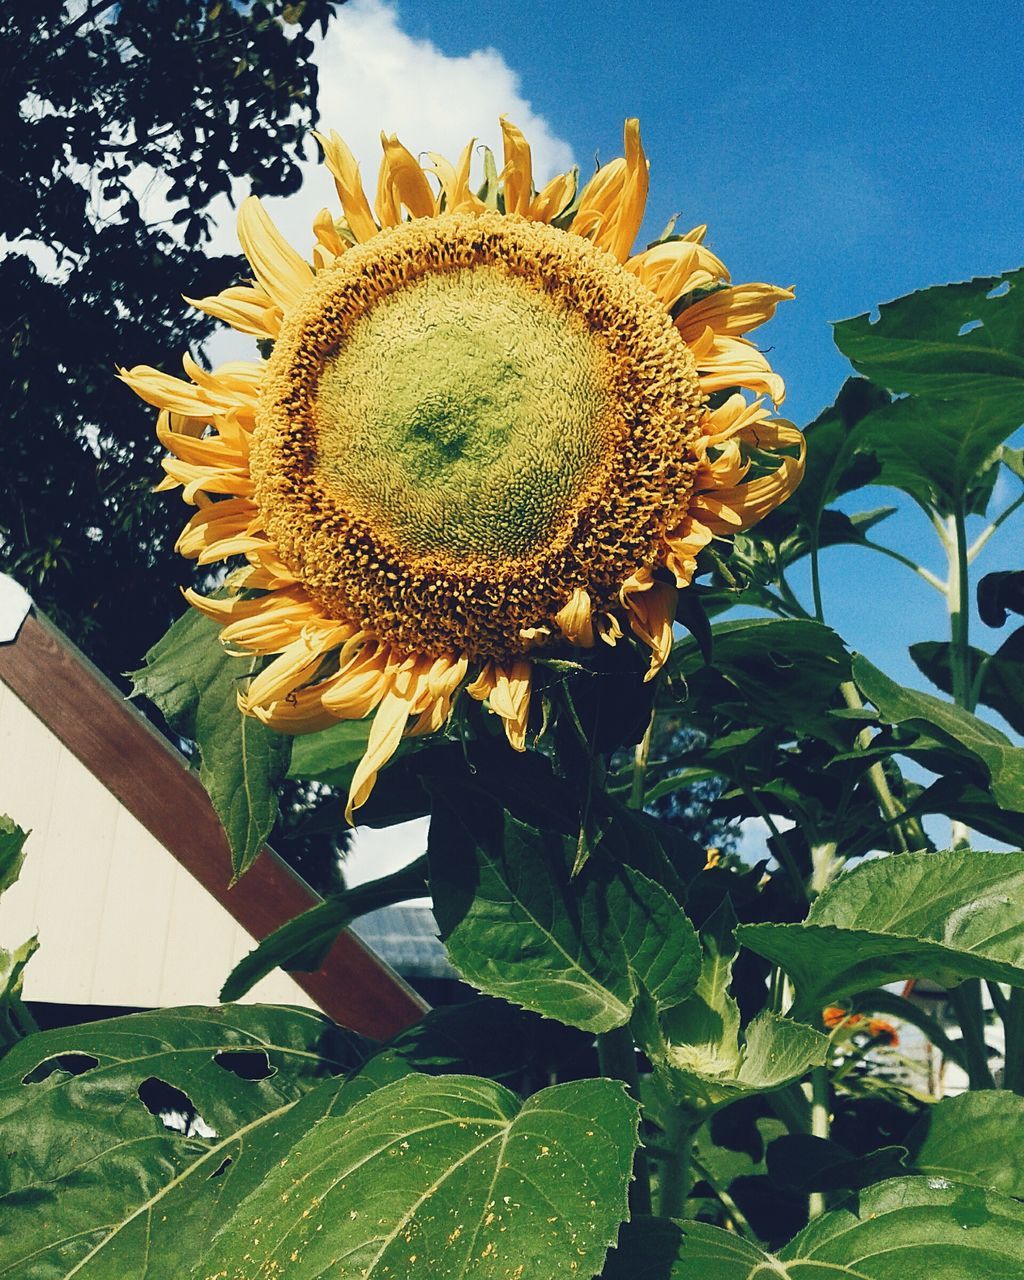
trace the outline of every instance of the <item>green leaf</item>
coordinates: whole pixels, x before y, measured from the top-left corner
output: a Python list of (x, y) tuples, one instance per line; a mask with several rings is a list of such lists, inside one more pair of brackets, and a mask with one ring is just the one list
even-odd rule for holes
[[(34, 1020), (22, 1000), (23, 971), (28, 961), (38, 948), (38, 941), (33, 937), (11, 952), (0, 947), (0, 1053), (36, 1028)], [(11, 887), (18, 879), (25, 858), (24, 845), (28, 834), (6, 815), (0, 815), (0, 894)]]
[(627, 1211), (626, 1191), (637, 1141), (637, 1108), (618, 1082), (583, 1080), (546, 1089), (523, 1102), (500, 1085), (470, 1076), (410, 1076), (379, 1090), (338, 1118), (323, 1119), (224, 1223), (205, 1265), (209, 1274), (295, 1277), (425, 1280), (445, 1275), (466, 1277), (527, 1276), (532, 1280), (554, 1280), (569, 1274), (593, 1276)]
[(904, 1162), (908, 1152), (906, 1146), (887, 1146), (858, 1157), (837, 1142), (802, 1133), (780, 1135), (767, 1148), (768, 1175), (777, 1185), (804, 1195), (812, 1191), (859, 1190), (888, 1177), (905, 1176), (908, 1170)]
[(858, 425), (853, 445), (859, 452), (872, 455), (879, 465), (871, 484), (898, 488), (926, 507), (948, 515), (962, 503), (970, 514), (985, 511), (997, 474), (1000, 444), (1018, 427), (1021, 418), (989, 414), (984, 403), (972, 399), (941, 401), (912, 396), (895, 401), (871, 414)]
[(971, 1187), (957, 1186), (938, 1178), (889, 1179), (862, 1192), (846, 1206), (819, 1217), (775, 1255), (733, 1232), (703, 1222), (639, 1219), (623, 1226), (617, 1249), (610, 1254), (601, 1280), (726, 1280), (965, 1280), (1012, 1280), (1024, 1273), (1024, 1206), (1010, 1198)]
[(221, 989), (220, 997), (225, 1003), (239, 999), (264, 977), (279, 967), (289, 971), (314, 971), (320, 967), (338, 935), (353, 921), (362, 915), (388, 905), (425, 895), (428, 891), (425, 856), (390, 875), (327, 898), (288, 921), (266, 937), (234, 967)]
[(217, 623), (190, 609), (145, 656), (145, 666), (132, 674), (133, 696), (145, 696), (157, 705), (173, 731), (196, 742), (200, 758), (199, 775), (228, 836), (236, 879), (254, 862), (274, 824), (278, 810), (276, 786), (285, 773), (291, 748), (290, 740), (240, 712), (235, 698), (239, 680), (252, 673), (255, 664), (230, 656), (220, 643)]
[(918, 1173), (988, 1188), (1019, 1199), (1024, 1198), (1024, 1099), (1008, 1091), (971, 1091), (955, 1097), (946, 1098), (925, 1110), (905, 1141), (913, 1153), (913, 1163)]
[(866, 1280), (908, 1280), (908, 1276), (938, 1280), (1006, 1280), (1024, 1273), (1024, 1206), (1007, 1197), (949, 1183), (939, 1178), (890, 1179), (861, 1193), (853, 1207), (829, 1212), (812, 1223), (778, 1253), (781, 1261), (796, 1280), (836, 1280), (845, 1273)]
[(515, 818), (480, 789), (451, 784), (437, 796), (429, 834), (428, 852), (435, 913), (451, 961), (465, 980), (482, 991), (585, 1030), (600, 1032), (628, 1023), (640, 990), (646, 990), (659, 1008), (681, 1002), (694, 987), (701, 962), (695, 930), (669, 893), (637, 870), (595, 852), (575, 879), (570, 875), (576, 856), (575, 840), (547, 827), (541, 831)]
[(25, 858), (24, 845), (29, 833), (20, 828), (10, 817), (0, 814), (0, 893), (6, 891), (17, 881)]
[(678, 1032), (673, 1009), (657, 1021), (650, 1009), (641, 1003), (635, 1021), (636, 1034), (657, 1072), (679, 1104), (706, 1114), (743, 1096), (774, 1091), (803, 1076), (810, 1068), (824, 1064), (828, 1043), (827, 1037), (804, 1025), (766, 1010), (756, 1017), (731, 1041), (724, 1038), (718, 1044), (687, 1039), (692, 1033), (686, 1015)]
[[(189, 1008), (141, 1014), (33, 1035), (20, 1042), (0, 1062), (0, 1122), (7, 1158), (0, 1174), (0, 1213), (6, 1229), (0, 1276), (18, 1280), (52, 1280), (73, 1274), (81, 1280), (145, 1274), (148, 1280), (179, 1280), (202, 1260), (210, 1235), (227, 1210), (259, 1183), (288, 1147), (322, 1115), (339, 1106), (344, 1084), (331, 1073), (355, 1066), (363, 1055), (362, 1042), (311, 1012), (283, 1008), (234, 1006), (219, 1009)], [(207, 1128), (174, 1133), (149, 1107), (200, 1116)]]
[(737, 922), (730, 898), (726, 897), (701, 929), (700, 936), (703, 954), (700, 976), (693, 994), (667, 1013), (663, 1020), (664, 1036), (671, 1043), (667, 1051), (674, 1063), (691, 1062), (699, 1075), (715, 1077), (726, 1075), (734, 1077), (739, 1070), (742, 1056), (739, 1042), (740, 1018), (738, 1005), (728, 991), (738, 948), (733, 936)]
[[(1024, 268), (1007, 274), (925, 289), (880, 306), (878, 318), (873, 324), (868, 313), (834, 325), (836, 345), (863, 375), (894, 392), (926, 396), (932, 399), (972, 401), (984, 406), (987, 415), (1024, 421)], [(1003, 286), (1000, 296), (989, 296)]]
[[(947, 514), (961, 507), (971, 511), (985, 511), (996, 476), (1000, 446), (1024, 418), (1024, 270), (1006, 275), (927, 289), (882, 306), (875, 324), (865, 315), (835, 325), (835, 341), (860, 372), (892, 391), (909, 394), (873, 412), (857, 426), (852, 448), (875, 456), (880, 470), (872, 482), (900, 487), (925, 506)], [(999, 297), (988, 296), (1001, 285), (1006, 287)]]
[[(973, 647), (969, 649), (972, 680), (981, 671), (981, 677), (977, 687), (977, 700), (997, 712), (1019, 733), (1024, 734), (1024, 628), (1010, 636), (993, 655)], [(922, 642), (910, 646), (909, 652), (918, 669), (942, 691), (952, 696), (951, 645), (947, 642)]]
[[(797, 1280), (777, 1260), (754, 1243), (735, 1233), (698, 1221), (678, 1221), (662, 1218), (639, 1218), (622, 1226), (617, 1248), (610, 1252), (600, 1280), (759, 1280)], [(843, 1276), (853, 1277), (855, 1273), (844, 1270), (830, 1272), (830, 1280), (842, 1280)], [(798, 1280), (808, 1280), (801, 1271)]]
[(795, 982), (798, 1014), (816, 1021), (824, 1005), (871, 988), (910, 977), (928, 978), (943, 985), (953, 985), (973, 976), (1024, 986), (1024, 854), (957, 850), (952, 852), (909, 854), (879, 858), (844, 874), (816, 899), (806, 920), (799, 924), (753, 924), (738, 927), (740, 943), (785, 968)]
[(975, 760), (990, 778), (992, 795), (999, 807), (1016, 812), (1024, 812), (1024, 750), (1016, 747), (998, 730), (962, 709), (929, 695), (904, 688), (892, 681), (859, 654), (853, 658), (853, 677), (863, 693), (878, 709), (879, 717), (884, 723), (905, 726), (936, 738), (951, 751)]
[(827, 713), (828, 704), (841, 683), (850, 677), (850, 659), (839, 637), (831, 629), (815, 621), (748, 618), (714, 625), (714, 667), (706, 668), (696, 643), (690, 638), (677, 643), (667, 666), (668, 674), (695, 684), (705, 670), (718, 680), (709, 693), (718, 709), (733, 711), (744, 726), (754, 722), (801, 732), (812, 732), (829, 741), (837, 732)]
[(287, 778), (317, 781), (336, 787), (347, 795), (353, 772), (366, 750), (372, 717), (361, 720), (341, 720), (327, 729), (317, 733), (299, 736), (294, 740)]

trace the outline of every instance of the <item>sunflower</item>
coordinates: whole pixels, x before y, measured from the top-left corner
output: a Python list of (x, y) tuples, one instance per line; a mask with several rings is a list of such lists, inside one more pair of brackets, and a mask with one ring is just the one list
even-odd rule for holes
[(503, 119), (503, 168), (485, 151), (485, 184), (470, 185), (471, 141), (455, 165), (432, 153), (423, 165), (393, 136), (382, 135), (383, 157), (372, 207), (351, 151), (336, 134), (316, 135), (336, 184), (343, 216), (323, 210), (314, 218), (311, 262), (286, 242), (254, 196), (241, 205), (237, 228), (254, 280), (189, 304), (263, 341), (264, 362), (229, 362), (209, 372), (186, 355), (187, 382), (142, 365), (120, 374), (139, 396), (160, 410), (156, 433), (168, 451), (161, 490), (179, 487), (194, 510), (177, 550), (204, 565), (242, 558), (221, 597), (186, 592), (190, 604), (219, 623), (224, 645), (268, 659), (238, 696), (242, 711), (285, 733), (317, 732), (339, 719), (374, 718), (349, 794), (349, 818), (404, 737), (442, 730), (460, 693), (487, 703), (517, 750), (526, 746), (534, 658), (603, 643), (642, 644), (652, 678), (670, 653), (677, 592), (691, 582), (701, 548), (754, 523), (790, 495), (802, 474), (802, 437), (764, 405), (782, 401), (784, 385), (746, 335), (793, 292), (765, 284), (731, 285), (724, 264), (703, 244), (704, 226), (632, 253), (646, 205), (649, 170), (635, 119), (625, 125), (625, 156), (602, 166), (580, 191), (575, 170), (534, 189), (530, 146), (518, 128)]

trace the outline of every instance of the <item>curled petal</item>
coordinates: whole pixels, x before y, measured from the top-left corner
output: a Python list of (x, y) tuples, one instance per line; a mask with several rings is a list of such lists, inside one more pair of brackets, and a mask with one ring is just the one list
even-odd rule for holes
[(638, 119), (628, 119), (624, 128), (625, 156), (602, 167), (581, 192), (579, 209), (572, 223), (574, 233), (590, 238), (597, 246), (611, 252), (621, 263), (626, 261), (643, 219), (648, 189), (648, 163), (641, 143)]
[(708, 327), (718, 334), (742, 335), (771, 319), (780, 301), (792, 299), (795, 295), (793, 290), (765, 284), (746, 284), (719, 290), (684, 310), (676, 320), (676, 326), (685, 341), (699, 338)]
[(529, 216), (533, 197), (532, 156), (530, 147), (522, 131), (502, 116), (500, 122), (503, 137), (504, 155), (504, 166), (500, 178), (504, 185), (505, 212)]
[(631, 629), (652, 650), (649, 668), (644, 681), (652, 680), (671, 654), (673, 639), (673, 626), (678, 592), (674, 585), (652, 578), (649, 570), (641, 570), (625, 583), (620, 592), (620, 598), (628, 612)]
[(323, 148), (326, 165), (334, 178), (337, 192), (348, 224), (358, 242), (363, 243), (373, 238), (379, 231), (362, 184), (358, 165), (353, 154), (345, 142), (332, 130), (329, 136), (314, 132), (314, 136)]
[(588, 592), (582, 588), (576, 588), (566, 605), (555, 616), (555, 620), (565, 637), (575, 646), (588, 648), (594, 645), (594, 632), (592, 618), (592, 604)]
[(219, 294), (198, 299), (183, 297), (189, 305), (207, 314), (224, 321), (240, 332), (258, 337), (276, 337), (279, 333), (282, 316), (281, 309), (262, 288), (246, 286), (236, 286), (225, 290)]
[(238, 235), (243, 251), (251, 266), (258, 282), (270, 297), (285, 311), (295, 306), (314, 279), (312, 268), (283, 237), (270, 218), (258, 197), (250, 196), (240, 206), (238, 216)]
[(381, 139), (384, 155), (380, 167), (375, 208), (381, 226), (395, 226), (401, 222), (401, 211), (403, 204), (414, 218), (434, 216), (437, 211), (435, 198), (425, 174), (412, 154), (401, 144), (396, 136), (381, 133)]

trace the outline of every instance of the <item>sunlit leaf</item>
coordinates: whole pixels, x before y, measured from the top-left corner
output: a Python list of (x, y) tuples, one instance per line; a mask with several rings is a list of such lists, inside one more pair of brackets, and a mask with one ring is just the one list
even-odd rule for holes
[(816, 899), (806, 920), (799, 924), (766, 923), (739, 926), (737, 934), (742, 944), (785, 968), (795, 982), (798, 1013), (815, 1021), (826, 1004), (896, 980), (912, 977), (927, 978), (946, 986), (974, 976), (1024, 986), (1024, 854), (960, 850), (940, 853), (905, 854), (872, 860), (843, 875)]
[(621, 1084), (601, 1079), (548, 1087), (524, 1102), (501, 1086), (472, 1076), (411, 1076), (380, 1090), (339, 1117), (323, 1119), (225, 1220), (206, 1265), (209, 1273), (275, 1275), (285, 1280), (330, 1275), (338, 1280), (433, 1279), (444, 1274), (472, 1278), (520, 1275), (534, 1280), (555, 1280), (569, 1274), (594, 1275), (627, 1212), (626, 1194), (637, 1137), (637, 1109)]

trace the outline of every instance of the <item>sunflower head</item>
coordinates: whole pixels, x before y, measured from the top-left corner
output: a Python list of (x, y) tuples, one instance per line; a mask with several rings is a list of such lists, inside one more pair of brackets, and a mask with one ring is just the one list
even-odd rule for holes
[(158, 434), (168, 450), (163, 488), (178, 487), (195, 510), (178, 542), (180, 552), (204, 564), (242, 558), (229, 595), (211, 600), (189, 591), (190, 603), (221, 622), (224, 643), (268, 658), (240, 696), (242, 710), (287, 733), (315, 731), (338, 719), (373, 716), (367, 751), (354, 776), (348, 814), (361, 803), (403, 736), (441, 730), (460, 691), (487, 703), (518, 750), (526, 744), (533, 658), (549, 653), (631, 641), (648, 651), (651, 678), (669, 656), (677, 591), (689, 585), (703, 546), (753, 523), (787, 497), (802, 473), (802, 438), (758, 399), (782, 400), (782, 383), (746, 335), (792, 293), (769, 285), (732, 286), (723, 264), (703, 245), (703, 228), (632, 254), (646, 202), (648, 171), (636, 121), (626, 122), (625, 156), (602, 167), (579, 192), (574, 172), (534, 189), (530, 148), (518, 129), (503, 120), (504, 168), (478, 192), (470, 184), (471, 141), (455, 165), (433, 155), (425, 168), (393, 137), (382, 135), (383, 157), (372, 208), (351, 153), (338, 135), (317, 136), (337, 186), (342, 214), (318, 213), (310, 262), (285, 242), (254, 197), (241, 206), (238, 233), (255, 278), (192, 305), (272, 344), (265, 362), (225, 364), (209, 374), (186, 356), (186, 382), (141, 365), (121, 376), (160, 412)]

